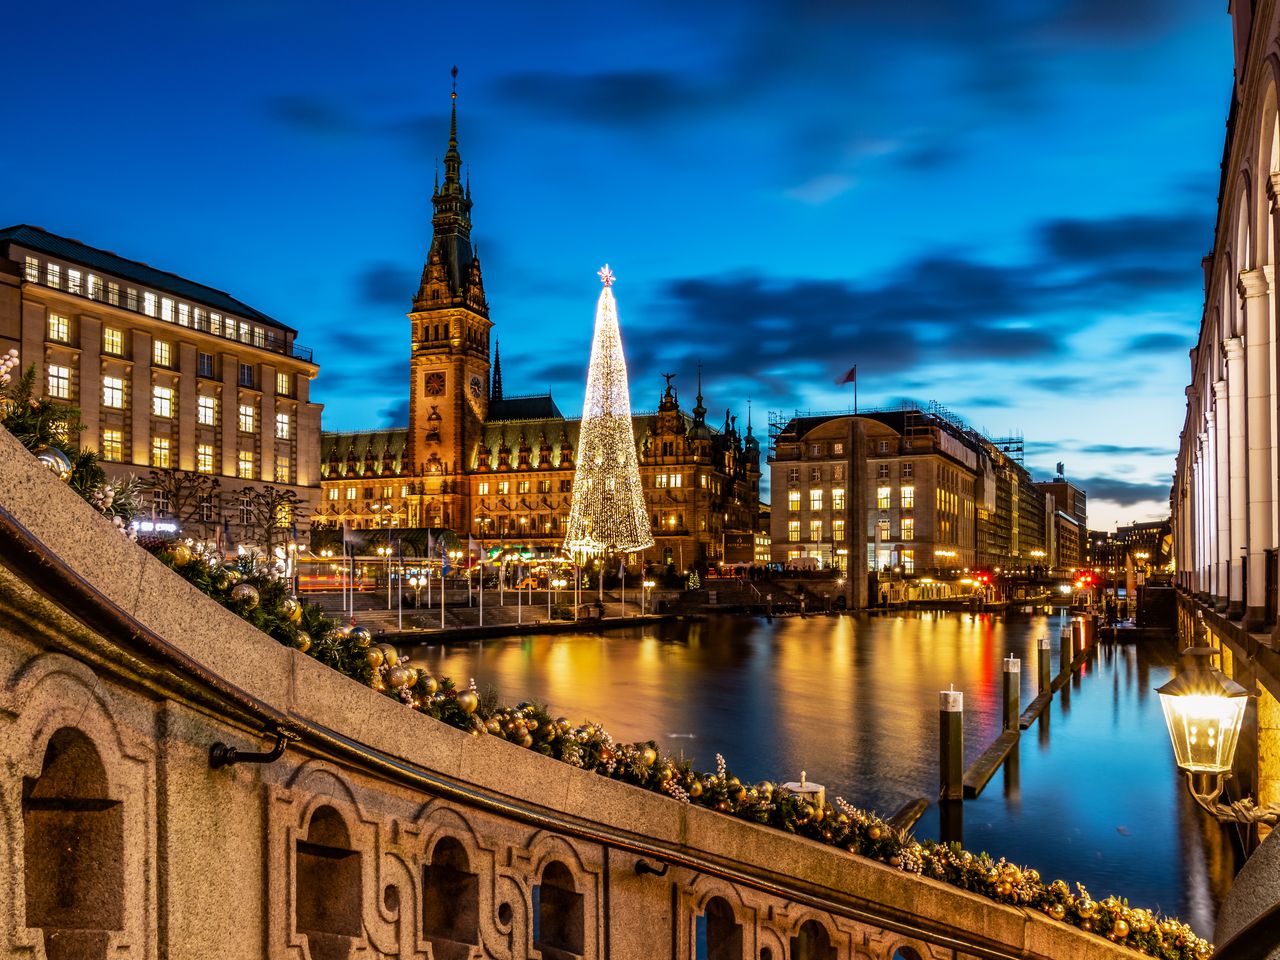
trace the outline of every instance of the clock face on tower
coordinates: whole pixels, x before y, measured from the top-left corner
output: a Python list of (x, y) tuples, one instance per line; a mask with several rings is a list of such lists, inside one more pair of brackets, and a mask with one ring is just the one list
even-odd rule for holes
[(483, 394), (483, 381), (477, 376), (473, 376), (470, 381), (470, 391), (472, 396), (477, 399), (481, 398)]
[(426, 375), (424, 381), (424, 389), (426, 394), (432, 396), (438, 396), (444, 393), (445, 387), (445, 378), (443, 374), (438, 372), (434, 372)]

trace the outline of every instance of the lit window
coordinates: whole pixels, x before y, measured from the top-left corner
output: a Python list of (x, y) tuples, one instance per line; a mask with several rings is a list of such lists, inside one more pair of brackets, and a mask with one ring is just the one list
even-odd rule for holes
[(543, 479), (539, 481), (538, 489), (540, 493), (547, 493), (551, 492), (551, 481), (548, 479)]
[(832, 506), (833, 510), (845, 510), (845, 490), (842, 488), (834, 488), (832, 491)]
[(138, 299), (137, 290), (128, 287), (126, 295), (126, 306), (128, 310), (135, 311), (138, 309)]
[(887, 486), (882, 486), (877, 488), (877, 507), (880, 509), (889, 509), (891, 502), (891, 488)]
[(101, 435), (101, 455), (104, 460), (119, 462), (123, 459), (123, 444), (122, 431), (113, 429), (104, 429)]
[(682, 487), (683, 483), (683, 474), (674, 474), (670, 476), (670, 486), (676, 488)]
[(124, 382), (123, 378), (103, 377), (103, 406), (110, 408), (124, 408)]
[(708, 477), (705, 473), (699, 476), (699, 486), (705, 489), (708, 485)]
[(254, 475), (254, 454), (250, 451), (240, 451), (238, 455), (238, 477), (246, 479), (252, 479)]
[(337, 500), (339, 491), (335, 486), (327, 491), (327, 498), (330, 500)]
[(287, 527), (291, 525), (293, 520), (293, 508), (291, 504), (287, 502), (277, 504), (275, 515), (275, 525), (278, 527)]
[(800, 521), (796, 520), (788, 522), (788, 540), (791, 542), (800, 542)]
[(498, 495), (505, 495), (509, 494), (509, 481), (499, 481), (497, 485), (497, 491)]
[(203, 308), (195, 307), (193, 313), (193, 325), (196, 329), (207, 332), (208, 326), (206, 313)]
[(87, 290), (89, 298), (95, 300), (99, 301), (103, 299), (103, 280), (95, 275), (91, 274), (87, 278)]
[(68, 292), (80, 295), (83, 291), (81, 271), (74, 269), (68, 269), (67, 276), (68, 282), (67, 286)]
[(823, 491), (820, 489), (812, 489), (810, 492), (810, 510), (821, 510), (823, 507)]
[(823, 521), (819, 519), (810, 521), (810, 541), (821, 541), (823, 538)]
[(286, 440), (290, 438), (290, 432), (291, 426), (290, 419), (290, 415), (286, 413), (278, 413), (276, 417), (276, 433), (277, 439)]
[(832, 446), (832, 455), (843, 455), (844, 450), (844, 446), (842, 442), (835, 442)]
[(250, 343), (250, 325), (244, 321), (239, 321), (239, 340), (244, 343)]
[(53, 263), (46, 264), (46, 284), (57, 289), (61, 286), (61, 266)]
[(287, 373), (281, 372), (277, 372), (276, 377), (276, 394), (283, 396), (291, 396), (291, 376)]
[(161, 319), (172, 323), (174, 319), (174, 301), (170, 298), (166, 297), (161, 299)]
[(275, 470), (275, 482), (288, 484), (290, 481), (290, 459), (288, 455), (278, 455), (276, 459)]
[(659, 474), (655, 476), (655, 486), (658, 488), (663, 488), (667, 487), (668, 478), (666, 474)]
[(156, 385), (153, 389), (153, 415), (157, 417), (171, 418), (173, 414), (173, 388)]
[(63, 316), (50, 313), (48, 316), (48, 340), (64, 343), (69, 342), (69, 322), (67, 318)]
[(913, 470), (914, 464), (911, 462), (904, 462), (901, 466), (901, 475), (903, 479), (913, 478)]
[(839, 541), (843, 541), (845, 537), (845, 521), (842, 519), (837, 519), (832, 521), (832, 535), (834, 540)]
[(67, 366), (55, 365), (48, 365), (48, 393), (50, 397), (61, 399), (70, 399), (70, 370)]
[(171, 466), (171, 456), (170, 439), (161, 437), (153, 437), (151, 448), (151, 466), (166, 469)]
[(912, 509), (914, 506), (914, 486), (903, 486), (901, 489), (901, 507), (904, 509)]
[(386, 498), (391, 498), (393, 495), (393, 486), (388, 484), (383, 486), (381, 489), (381, 497)]
[(210, 332), (215, 335), (221, 336), (223, 334), (222, 319), (221, 313), (211, 312), (209, 316), (210, 324)]
[(345, 489), (345, 499), (350, 500), (356, 499), (356, 489), (354, 486), (350, 486)]
[(800, 509), (801, 501), (801, 494), (799, 490), (792, 490), (788, 492), (788, 506), (791, 511), (797, 511)]
[(197, 471), (201, 473), (214, 473), (214, 453), (212, 444), (199, 444), (197, 447)]
[(123, 353), (123, 339), (122, 332), (118, 329), (107, 327), (103, 327), (103, 353), (120, 357)]
[(239, 431), (243, 433), (252, 433), (256, 431), (256, 409), (251, 405), (239, 405)]
[(901, 562), (903, 567), (904, 573), (909, 574), (914, 573), (914, 550), (910, 549), (905, 549), (900, 552)]
[(158, 299), (156, 294), (149, 292), (144, 292), (143, 297), (143, 312), (148, 316), (156, 317), (157, 311), (157, 305)]
[(216, 425), (217, 405), (217, 401), (215, 397), (199, 396), (197, 402), (197, 423), (204, 425)]
[(169, 342), (161, 340), (155, 340), (153, 343), (153, 361), (155, 365), (170, 367), (172, 358), (172, 348)]
[(112, 282), (108, 282), (107, 286), (108, 294), (108, 303), (115, 306), (119, 306), (120, 302), (120, 288), (118, 283)]
[(901, 540), (914, 540), (914, 518), (903, 518), (901, 521)]
[(519, 480), (517, 484), (517, 492), (521, 494), (530, 492), (530, 484), (528, 480)]
[(253, 345), (260, 348), (265, 348), (266, 344), (266, 337), (265, 330), (260, 327), (253, 327)]
[(485, 496), (489, 494), (490, 490), (490, 485), (488, 481), (483, 481), (478, 483), (477, 490), (479, 496)]
[(882, 542), (888, 541), (891, 535), (890, 526), (890, 521), (886, 519), (877, 520), (876, 527), (876, 537), (877, 541)]
[(39, 260), (35, 257), (25, 256), (25, 280), (28, 282), (38, 282), (40, 273), (39, 268)]
[(189, 305), (184, 303), (178, 303), (178, 323), (183, 326), (190, 326), (191, 319), (190, 314), (191, 309)]

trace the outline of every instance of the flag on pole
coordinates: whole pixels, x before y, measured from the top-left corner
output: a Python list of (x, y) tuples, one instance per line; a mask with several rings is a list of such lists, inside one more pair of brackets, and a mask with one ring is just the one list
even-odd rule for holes
[(856, 384), (856, 365), (855, 363), (842, 378), (836, 381), (836, 385), (843, 385), (851, 382)]
[(469, 533), (468, 538), (467, 554), (468, 560), (468, 566), (470, 566), (472, 557), (479, 556), (480, 552), (479, 548), (473, 537)]

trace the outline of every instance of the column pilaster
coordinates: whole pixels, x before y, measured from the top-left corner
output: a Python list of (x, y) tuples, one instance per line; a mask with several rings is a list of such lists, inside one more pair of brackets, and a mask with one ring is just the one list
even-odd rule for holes
[(1228, 431), (1229, 525), (1230, 536), (1227, 617), (1234, 620), (1242, 619), (1245, 611), (1244, 575), (1247, 556), (1248, 488), (1247, 484), (1248, 454), (1245, 420), (1246, 408), (1244, 346), (1241, 337), (1232, 337), (1223, 341), (1227, 369)]
[(1215, 498), (1214, 511), (1215, 545), (1216, 555), (1214, 559), (1218, 587), (1215, 591), (1216, 608), (1219, 613), (1225, 613), (1228, 605), (1229, 583), (1229, 573), (1231, 558), (1229, 454), (1229, 410), (1226, 379), (1220, 379), (1212, 386), (1216, 430), (1213, 444), (1216, 464), (1213, 486)]
[(1271, 368), (1274, 348), (1270, 319), (1270, 294), (1274, 269), (1268, 265), (1241, 272), (1238, 287), (1245, 324), (1245, 365), (1248, 517), (1245, 543), (1247, 557), (1245, 595), (1247, 628), (1260, 628), (1266, 619), (1265, 576), (1266, 551), (1272, 547), (1273, 480), (1271, 467), (1272, 449), (1272, 406), (1273, 386)]

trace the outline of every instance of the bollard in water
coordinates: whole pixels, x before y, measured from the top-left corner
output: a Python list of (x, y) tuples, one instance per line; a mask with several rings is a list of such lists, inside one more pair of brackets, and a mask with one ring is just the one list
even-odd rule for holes
[(1062, 628), (1060, 635), (1060, 674), (1070, 674), (1073, 658), (1073, 626), (1069, 623)]
[(940, 692), (940, 798), (944, 800), (963, 800), (964, 792), (963, 778), (964, 772), (963, 739), (963, 693), (952, 689)]
[(1004, 731), (1019, 731), (1020, 709), (1020, 660), (1010, 656), (1003, 661), (1004, 685)]
[(1039, 693), (1044, 693), (1050, 689), (1051, 681), (1050, 648), (1050, 639), (1047, 633), (1038, 639), (1038, 667)]

